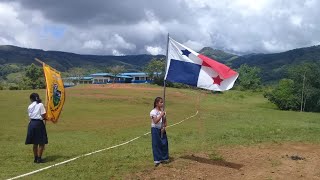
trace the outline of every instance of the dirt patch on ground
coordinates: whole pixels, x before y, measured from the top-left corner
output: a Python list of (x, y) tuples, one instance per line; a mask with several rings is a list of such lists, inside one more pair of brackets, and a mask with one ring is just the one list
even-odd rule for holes
[(90, 89), (129, 89), (146, 90), (157, 90), (157, 91), (161, 89), (161, 87), (148, 87), (143, 84), (128, 84), (122, 83), (124, 84), (90, 84), (83, 86), (76, 86), (72, 88), (77, 89), (85, 90)]
[(241, 146), (229, 148), (220, 148), (210, 153), (193, 153), (174, 158), (170, 163), (166, 164), (134, 174), (128, 175), (128, 179), (212, 179), (226, 180), (233, 179), (247, 179), (251, 180), (262, 179), (288, 179), (292, 180), (297, 179), (320, 179), (320, 145), (306, 144), (299, 144), (283, 144), (261, 145), (247, 147)]

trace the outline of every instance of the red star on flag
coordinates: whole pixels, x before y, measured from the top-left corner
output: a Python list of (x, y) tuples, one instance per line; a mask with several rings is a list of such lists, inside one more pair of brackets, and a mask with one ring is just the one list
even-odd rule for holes
[(220, 85), (223, 80), (223, 79), (220, 78), (219, 75), (216, 77), (212, 77), (214, 81), (213, 84), (216, 84), (220, 86)]

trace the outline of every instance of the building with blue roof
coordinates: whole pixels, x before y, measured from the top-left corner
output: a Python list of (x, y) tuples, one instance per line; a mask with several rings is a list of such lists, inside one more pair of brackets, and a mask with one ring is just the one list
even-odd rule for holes
[(126, 73), (122, 73), (116, 76), (115, 76), (110, 73), (95, 73), (85, 77), (71, 77), (65, 78), (63, 79), (70, 83), (70, 81), (72, 82), (76, 82), (80, 84), (102, 84), (113, 83), (113, 81), (116, 83), (150, 83), (151, 81), (147, 73), (141, 72), (130, 72)]

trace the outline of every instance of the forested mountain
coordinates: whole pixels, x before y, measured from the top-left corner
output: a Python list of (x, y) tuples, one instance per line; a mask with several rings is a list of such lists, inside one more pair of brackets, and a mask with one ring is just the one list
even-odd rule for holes
[(34, 58), (38, 58), (42, 60), (53, 67), (61, 71), (65, 71), (73, 67), (79, 67), (86, 68), (91, 67), (93, 68), (104, 69), (108, 66), (120, 65), (124, 65), (126, 69), (133, 71), (141, 70), (141, 68), (153, 58), (160, 58), (165, 56), (139, 55), (117, 56), (110, 56), (88, 55), (83, 55), (71, 53), (55, 51), (47, 51), (36, 49), (32, 49), (22, 48), (14, 46), (2, 45), (4, 46), (0, 46), (0, 65), (9, 64), (30, 65), (31, 63), (35, 63)]
[[(55, 51), (47, 51), (36, 49), (21, 48), (19, 47), (7, 45), (2, 45), (0, 48), (0, 78), (6, 74), (5, 72), (8, 68), (13, 69), (12, 73), (14, 73), (23, 67), (32, 64), (30, 63), (35, 63), (34, 58), (38, 58), (55, 68), (61, 71), (66, 71), (71, 68), (75, 67), (90, 68), (100, 70), (102, 71), (108, 67), (116, 65), (124, 65), (127, 71), (141, 71), (146, 64), (153, 58), (163, 58), (163, 55), (154, 56), (152, 55), (138, 55), (116, 56), (83, 55), (71, 53)], [(258, 66), (261, 70), (262, 82), (269, 82), (276, 81), (284, 77), (287, 68), (291, 66), (306, 62), (316, 63), (320, 63), (320, 46), (313, 46), (311, 47), (301, 48), (279, 53), (267, 54), (256, 54), (240, 56), (207, 47), (200, 50), (201, 53), (218, 61), (228, 65), (235, 69), (239, 68), (243, 64), (247, 64), (250, 66)]]

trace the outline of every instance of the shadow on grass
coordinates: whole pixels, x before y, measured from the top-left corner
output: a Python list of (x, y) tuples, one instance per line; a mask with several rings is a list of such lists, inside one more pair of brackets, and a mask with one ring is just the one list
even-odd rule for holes
[(238, 170), (244, 166), (243, 164), (239, 164), (230, 162), (223, 160), (214, 160), (205, 158), (192, 155), (185, 155), (187, 156), (183, 156), (179, 158), (186, 159), (194, 161), (201, 163), (203, 163), (213, 165), (226, 167), (236, 169)]
[(52, 162), (58, 159), (62, 159), (60, 160), (64, 159), (68, 159), (71, 157), (69, 156), (56, 155), (52, 155), (50, 156), (46, 156), (43, 160), (46, 162)]

